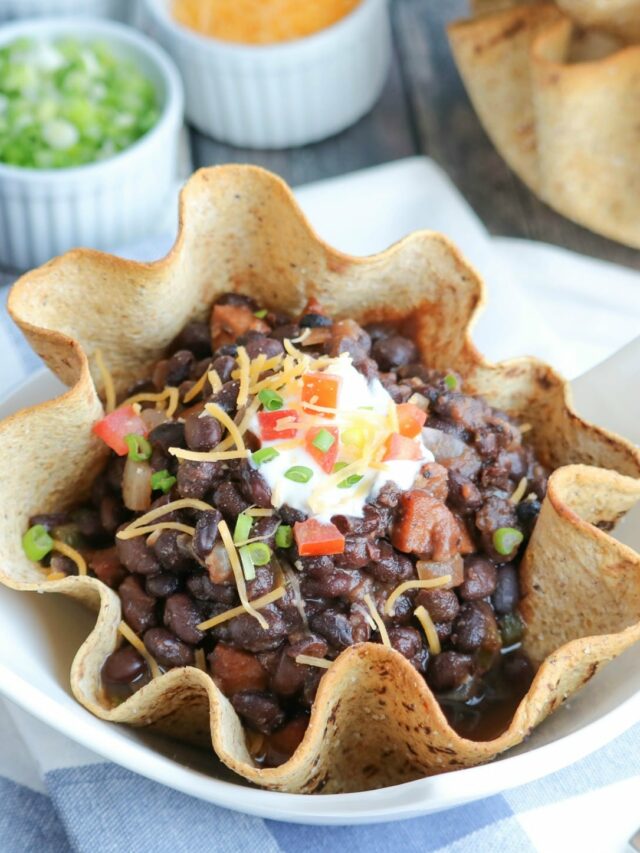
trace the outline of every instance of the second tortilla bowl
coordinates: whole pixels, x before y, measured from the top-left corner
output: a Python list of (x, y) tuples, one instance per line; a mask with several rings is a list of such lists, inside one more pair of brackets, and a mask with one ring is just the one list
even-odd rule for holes
[[(168, 257), (154, 264), (140, 264), (78, 249), (22, 278), (11, 293), (10, 311), (33, 347), (71, 390), (58, 399), (14, 415), (0, 425), (0, 448), (17, 462), (0, 487), (6, 512), (0, 521), (0, 580), (14, 589), (65, 593), (98, 610), (96, 625), (74, 660), (70, 679), (75, 697), (102, 719), (156, 727), (178, 738), (212, 744), (218, 756), (245, 779), (275, 791), (336, 793), (382, 787), (484, 762), (517, 743), (609, 660), (640, 639), (640, 557), (604, 532), (640, 498), (640, 454), (627, 442), (582, 421), (571, 409), (566, 384), (551, 368), (529, 358), (491, 366), (475, 351), (468, 332), (484, 296), (481, 281), (445, 238), (429, 232), (416, 233), (380, 255), (365, 259), (350, 258), (324, 245), (310, 229), (286, 186), (273, 175), (252, 167), (229, 166), (197, 172), (183, 191), (179, 239)], [(527, 422), (537, 455), (549, 468), (556, 469), (523, 562), (521, 611), (527, 626), (524, 645), (539, 671), (507, 730), (491, 742), (462, 739), (450, 727), (429, 687), (402, 655), (373, 642), (346, 648), (322, 678), (305, 737), (293, 757), (279, 767), (263, 768), (253, 763), (238, 715), (208, 674), (192, 666), (169, 670), (113, 709), (105, 705), (101, 692), (100, 667), (117, 645), (121, 613), (118, 595), (95, 578), (74, 576), (50, 582), (25, 556), (19, 543), (32, 515), (76, 504), (105, 462), (105, 453), (90, 428), (103, 414), (101, 375), (94, 358), (98, 349), (110, 368), (119, 394), (146, 374), (189, 320), (205, 318), (217, 296), (230, 290), (249, 294), (269, 308), (299, 314), (310, 298), (317, 299), (331, 316), (362, 322), (393, 321), (414, 338), (424, 362), (435, 369), (454, 370), (464, 378), (466, 391)]]

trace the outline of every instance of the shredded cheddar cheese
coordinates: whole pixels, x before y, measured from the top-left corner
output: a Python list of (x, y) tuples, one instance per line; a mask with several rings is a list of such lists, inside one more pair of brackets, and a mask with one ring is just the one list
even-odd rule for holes
[(100, 349), (96, 349), (94, 355), (97, 366), (103, 383), (105, 396), (105, 410), (108, 414), (116, 408), (116, 394), (115, 387), (112, 376), (107, 367)]
[(198, 452), (175, 447), (171, 447), (167, 451), (175, 457), (189, 461), (194, 461), (198, 462), (205, 461), (224, 461), (232, 459), (246, 458), (250, 455), (250, 451), (246, 450), (216, 451), (217, 450)]
[(203, 373), (191, 389), (184, 395), (183, 402), (186, 404), (190, 402), (203, 391), (209, 377), (209, 370), (205, 370)]
[(424, 580), (410, 580), (402, 583), (394, 589), (385, 602), (384, 610), (387, 615), (394, 615), (394, 605), (398, 598), (405, 592), (411, 589), (432, 589), (445, 586), (452, 580), (451, 575), (443, 575), (442, 577)]
[(246, 350), (243, 346), (239, 346), (237, 350), (237, 359), (240, 369), (240, 374), (239, 379), (240, 383), (237, 401), (237, 407), (238, 409), (246, 405), (248, 398), (250, 379), (250, 361)]
[(46, 577), (47, 581), (54, 581), (66, 579), (67, 575), (63, 572), (50, 571)]
[(256, 517), (270, 517), (274, 515), (274, 509), (255, 507), (249, 507), (248, 509), (244, 510), (244, 514), (249, 516)]
[(137, 650), (147, 663), (151, 672), (152, 678), (158, 678), (161, 674), (160, 669), (154, 657), (149, 653), (140, 637), (139, 638), (126, 622), (121, 621), (118, 629), (122, 636)]
[(54, 539), (52, 543), (53, 550), (57, 551), (72, 560), (77, 566), (79, 575), (88, 575), (87, 564), (83, 556), (74, 548), (59, 540)]
[(246, 450), (242, 436), (236, 424), (230, 417), (221, 407), (214, 403), (209, 403), (205, 405), (205, 412), (214, 417), (226, 428), (233, 440), (237, 449), (241, 451)]
[(420, 605), (415, 609), (414, 614), (423, 627), (427, 640), (431, 655), (438, 655), (441, 651), (441, 644), (434, 624), (429, 613), (424, 606)]
[(224, 546), (227, 552), (235, 579), (238, 593), (242, 606), (249, 615), (253, 616), (263, 629), (267, 630), (268, 624), (264, 617), (252, 606), (248, 599), (244, 575), (242, 567), (233, 539), (226, 522), (224, 520), (219, 522), (218, 529)]
[[(241, 605), (235, 607), (199, 624), (197, 628), (202, 631), (206, 631), (235, 617), (247, 612), (245, 607)], [(283, 587), (279, 587), (262, 596), (251, 601), (251, 605), (256, 611), (279, 599), (287, 592)]]
[(369, 610), (372, 618), (375, 623), (383, 644), (391, 649), (391, 644), (386, 627), (371, 597), (368, 593), (363, 599)]
[(196, 648), (194, 655), (195, 666), (202, 671), (207, 672), (206, 660), (205, 655), (204, 649), (200, 648)]
[(174, 530), (185, 533), (192, 536), (195, 534), (195, 528), (191, 526), (177, 522), (170, 521), (136, 527), (129, 526), (117, 534), (117, 538), (124, 540), (128, 540), (142, 535), (157, 534), (164, 530)]
[(320, 658), (302, 654), (296, 656), (295, 662), (302, 665), (306, 665), (315, 666), (320, 668), (329, 669), (333, 662), (325, 658)]
[[(214, 507), (203, 501), (190, 498), (182, 498), (158, 507), (154, 508), (131, 522), (125, 530), (129, 530), (148, 525), (157, 519), (169, 513), (183, 509), (192, 509), (204, 511), (215, 511)], [(121, 538), (121, 533), (126, 531), (121, 531), (116, 535)]]
[(216, 370), (210, 370), (208, 373), (208, 379), (214, 393), (218, 393), (222, 388), (222, 382), (220, 377)]
[(512, 494), (509, 499), (513, 505), (517, 505), (522, 499), (525, 495), (528, 486), (528, 482), (526, 477), (522, 477), (518, 484), (518, 485)]

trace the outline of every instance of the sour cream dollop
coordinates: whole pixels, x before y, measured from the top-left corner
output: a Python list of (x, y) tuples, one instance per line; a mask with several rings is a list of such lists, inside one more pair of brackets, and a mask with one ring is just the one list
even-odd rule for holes
[[(303, 381), (300, 377), (282, 392), (283, 410), (295, 409), (301, 412), (299, 435), (295, 440), (262, 440), (260, 446), (274, 448), (279, 455), (257, 467), (271, 490), (273, 507), (278, 508), (285, 504), (310, 516), (326, 522), (337, 513), (361, 518), (366, 503), (375, 499), (384, 485), (391, 482), (404, 491), (410, 488), (425, 463), (434, 461), (434, 456), (423, 444), (420, 433), (414, 439), (420, 457), (415, 459), (395, 459), (385, 462), (379, 462), (384, 442), (394, 431), (396, 404), (377, 378), (368, 381), (354, 366), (347, 353), (333, 359), (326, 359), (321, 372), (340, 379), (335, 416), (319, 412), (305, 415), (301, 397)], [(325, 472), (305, 448), (304, 431), (309, 428), (305, 418), (316, 427), (339, 428), (338, 460), (350, 464), (360, 459), (366, 460), (373, 447), (378, 447), (378, 452), (360, 472), (358, 482), (348, 487), (340, 487), (335, 481), (342, 482), (336, 474)], [(298, 482), (285, 475), (298, 465), (311, 471), (311, 477), (305, 482)], [(261, 438), (260, 416), (255, 414), (248, 429)]]

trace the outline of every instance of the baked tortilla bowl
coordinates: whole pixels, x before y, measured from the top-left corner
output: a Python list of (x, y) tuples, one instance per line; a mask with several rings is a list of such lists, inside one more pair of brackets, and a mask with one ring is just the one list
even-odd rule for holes
[(640, 129), (637, 122), (640, 63), (640, 4), (635, 0), (616, 0), (604, 3), (593, 0), (561, 0), (558, 4), (520, 0), (477, 0), (472, 4), (474, 17), (451, 24), (448, 33), (454, 57), (472, 103), (488, 135), (509, 166), (537, 196), (561, 214), (595, 232), (632, 247), (640, 248)]
[[(64, 593), (97, 610), (95, 626), (75, 657), (71, 672), (72, 691), (80, 703), (103, 720), (155, 728), (176, 738), (209, 745), (226, 765), (250, 782), (275, 791), (341, 793), (383, 787), (485, 762), (516, 744), (609, 661), (640, 639), (640, 556), (604, 532), (640, 498), (640, 454), (630, 443), (581, 420), (572, 410), (566, 384), (550, 367), (528, 358), (495, 365), (486, 363), (470, 342), (469, 330), (483, 300), (483, 283), (444, 237), (428, 232), (415, 233), (382, 254), (362, 260), (342, 255), (321, 242), (304, 219), (285, 184), (271, 174), (252, 167), (228, 166), (197, 172), (182, 193), (180, 234), (171, 253), (156, 264), (139, 264), (91, 251), (73, 251), (20, 279), (10, 297), (10, 312), (37, 352), (71, 389), (57, 399), (18, 413), (0, 424), (0, 450), (15, 462), (0, 486), (3, 511), (0, 520), (1, 581), (15, 590)], [(51, 582), (22, 554), (21, 537), (33, 513), (73, 505), (87, 490), (107, 455), (89, 428), (103, 413), (95, 351), (100, 348), (121, 391), (148, 370), (188, 320), (205, 316), (215, 296), (230, 289), (249, 292), (266, 305), (298, 312), (313, 295), (334, 315), (361, 320), (394, 319), (411, 331), (426, 363), (461, 373), (467, 388), (514, 415), (526, 415), (538, 457), (555, 471), (521, 570), (524, 593), (521, 610), (527, 624), (525, 650), (540, 669), (505, 733), (488, 743), (462, 739), (450, 728), (432, 692), (403, 656), (372, 642), (353, 646), (342, 653), (323, 677), (304, 740), (291, 759), (277, 768), (261, 769), (252, 763), (239, 717), (208, 675), (193, 666), (168, 671), (113, 710), (102, 704), (100, 669), (116, 646), (121, 615), (118, 595), (95, 578), (75, 576)]]

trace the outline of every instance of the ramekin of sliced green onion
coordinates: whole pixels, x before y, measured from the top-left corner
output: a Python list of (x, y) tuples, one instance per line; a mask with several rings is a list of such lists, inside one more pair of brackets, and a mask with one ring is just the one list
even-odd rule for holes
[(77, 245), (106, 249), (138, 239), (157, 227), (158, 210), (169, 201), (176, 176), (177, 148), (183, 113), (183, 88), (173, 62), (150, 40), (133, 29), (104, 19), (42, 18), (9, 24), (0, 30), (0, 216), (5, 226), (0, 229), (0, 263), (20, 269), (29, 268)]

